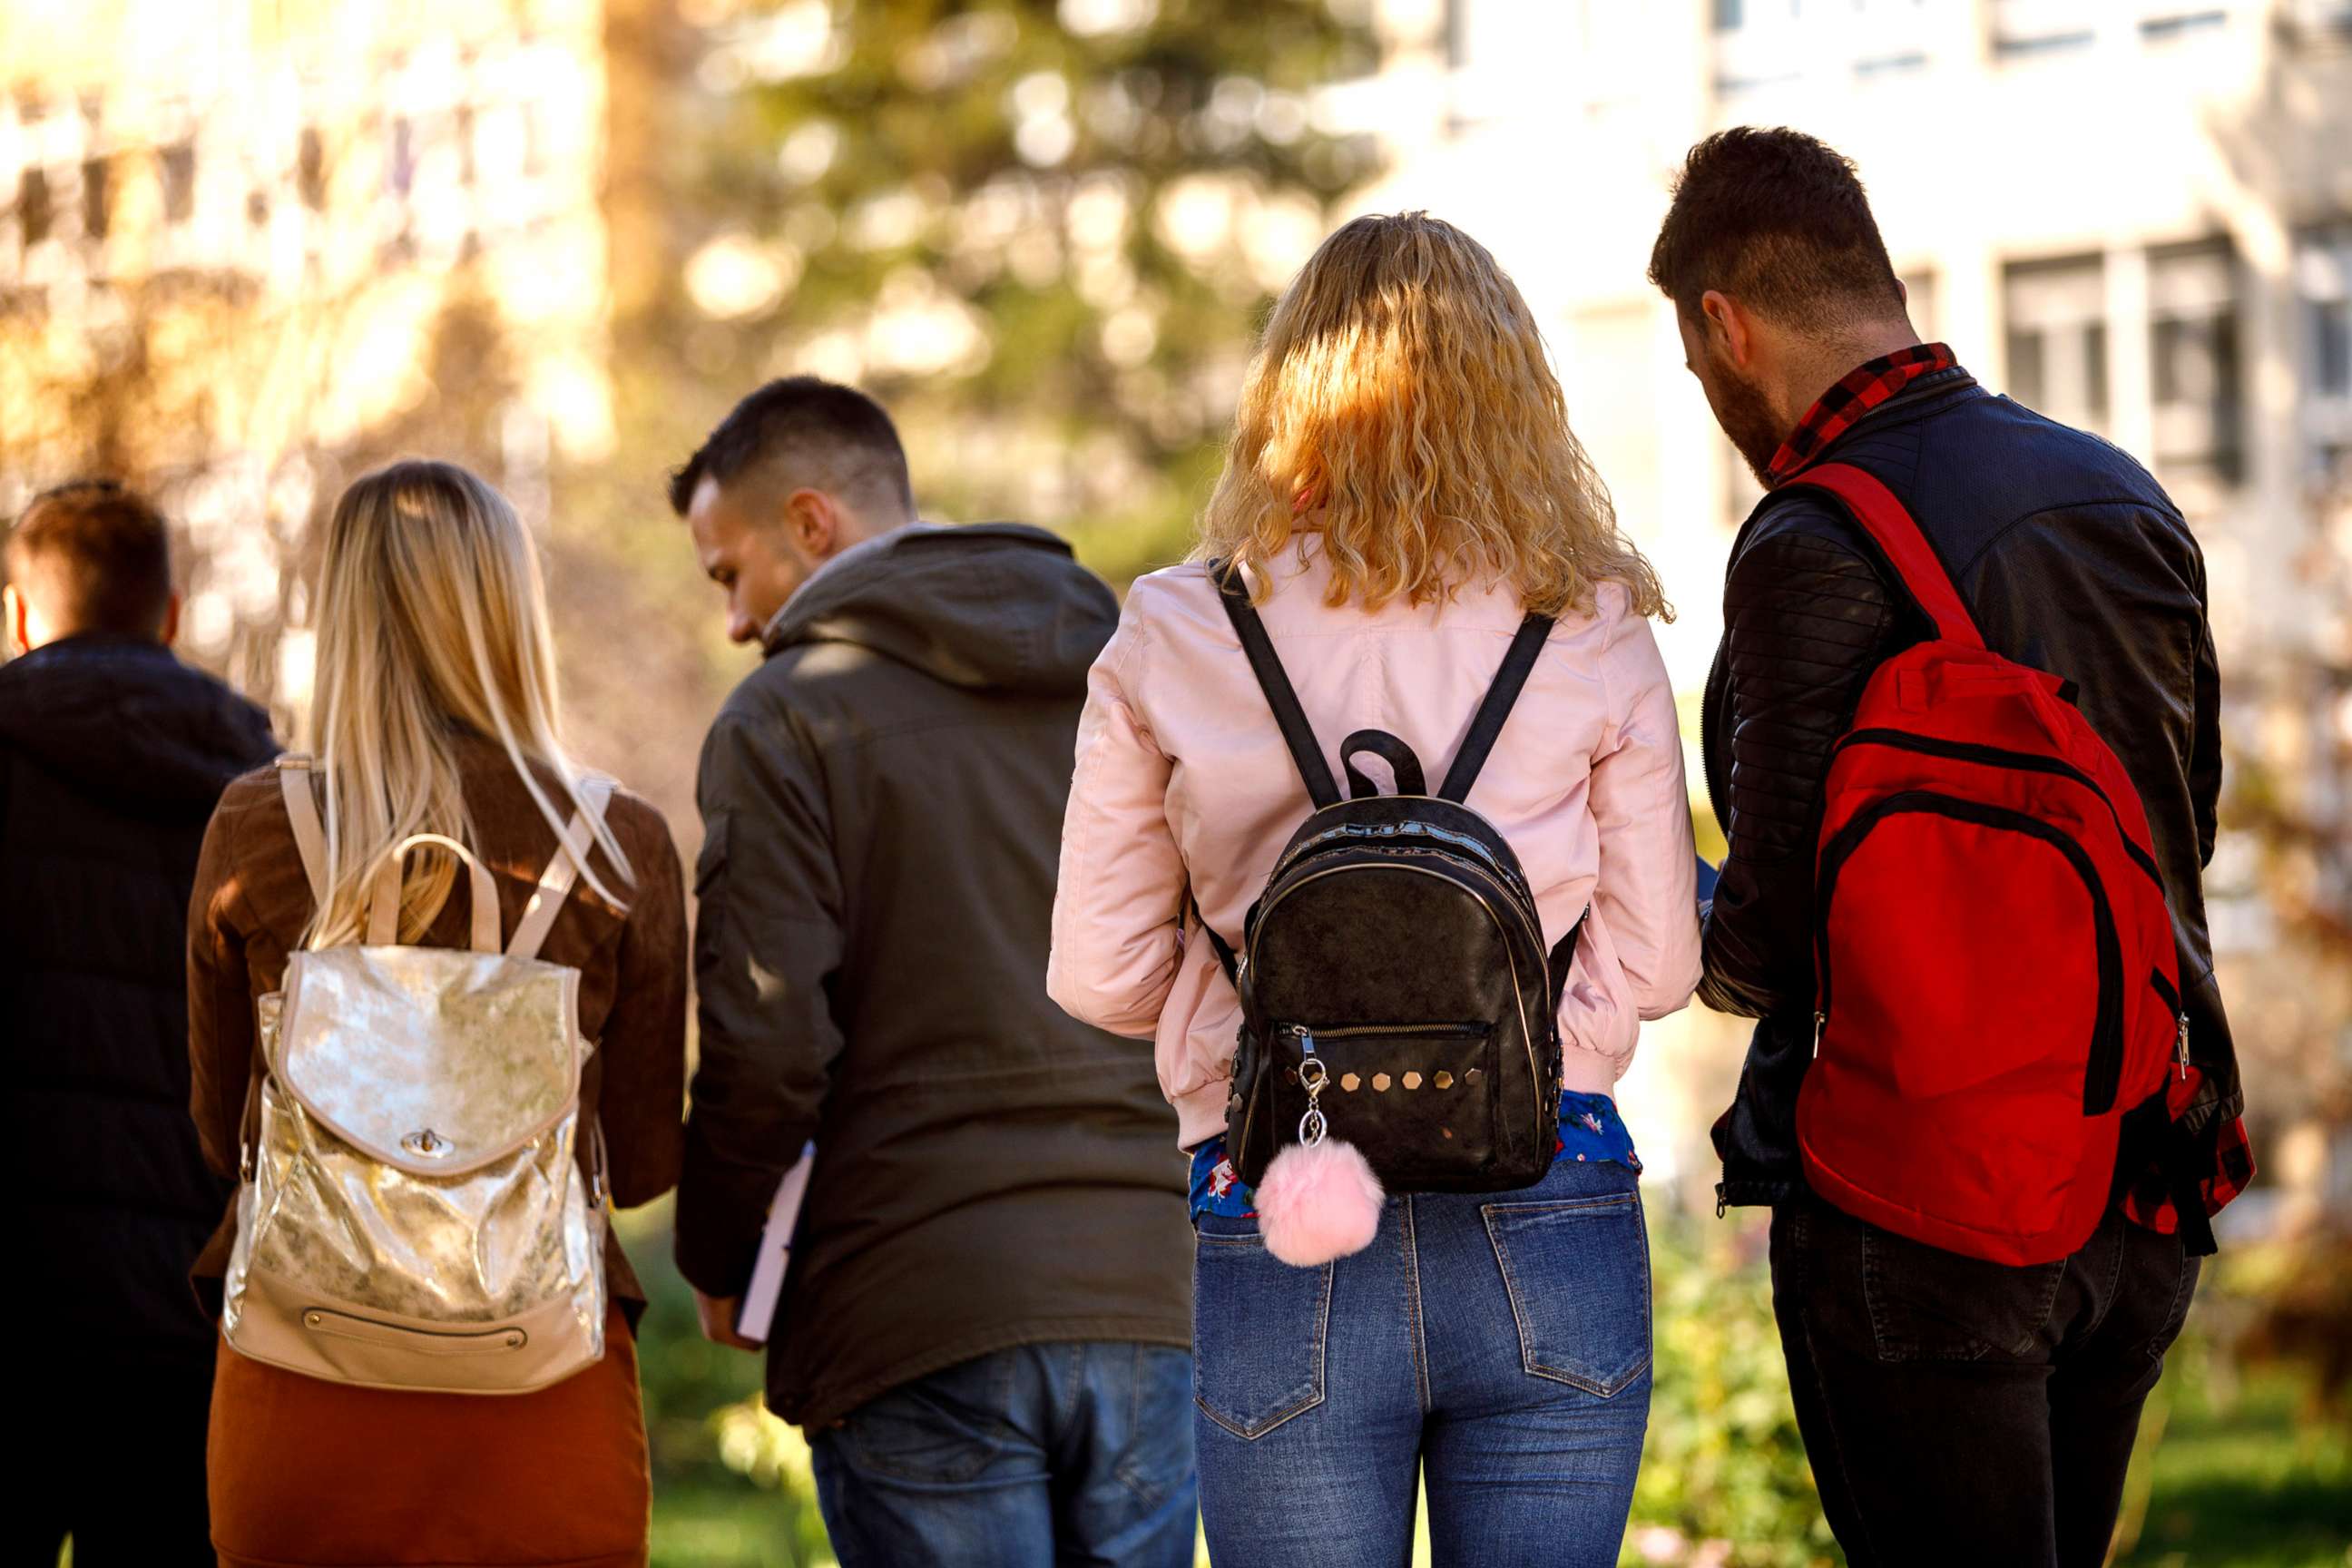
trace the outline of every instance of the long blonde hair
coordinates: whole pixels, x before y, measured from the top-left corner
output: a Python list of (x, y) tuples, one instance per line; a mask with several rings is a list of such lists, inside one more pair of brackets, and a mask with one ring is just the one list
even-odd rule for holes
[[(409, 835), (434, 831), (473, 845), (456, 748), (462, 731), (498, 740), (543, 816), (559, 835), (581, 802), (577, 774), (561, 745), (556, 672), (536, 548), (512, 508), (496, 489), (464, 468), (437, 461), (402, 461), (363, 476), (341, 496), (328, 528), (317, 607), (317, 662), (308, 740), (323, 783), (329, 891), (307, 938), (315, 948), (356, 939), (364, 923), (370, 877), (383, 858)], [(401, 938), (413, 942), (438, 914), (455, 879), (454, 859), (439, 854), (412, 862), (401, 892)], [(625, 879), (632, 875), (618, 842), (599, 820), (595, 839)], [(534, 774), (534, 761), (555, 773), (566, 803), (559, 807)], [(602, 897), (621, 902), (590, 868), (583, 875)]]
[(1194, 559), (1262, 565), (1284, 549), (1303, 514), (1314, 512), (1331, 570), (1328, 601), (1376, 609), (1402, 594), (1412, 604), (1447, 600), (1468, 581), (1509, 582), (1528, 609), (1551, 614), (1589, 606), (1596, 582), (1622, 583), (1639, 614), (1672, 618), (1653, 567), (1619, 530), (1606, 489), (1574, 436), (1531, 310), (1488, 250), (1454, 226), (1417, 212), (1356, 218), (1325, 239), (1273, 309), (1244, 384), (1224, 468), (1198, 525)]

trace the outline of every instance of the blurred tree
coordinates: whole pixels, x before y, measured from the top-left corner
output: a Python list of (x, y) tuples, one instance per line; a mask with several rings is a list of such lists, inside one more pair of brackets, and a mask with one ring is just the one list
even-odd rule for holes
[(1373, 172), (1371, 140), (1332, 133), (1316, 94), (1375, 65), (1367, 0), (907, 0), (888, 5), (697, 1), (688, 13), (705, 21), (697, 79), (710, 97), (683, 284), (690, 325), (671, 342), (695, 375), (738, 392), (770, 375), (806, 371), (862, 384), (891, 405), (911, 446), (919, 492), (934, 516), (1019, 516), (1068, 531), (1095, 564), (1119, 580), (1176, 555), (1210, 478), (1263, 305), (1322, 237), (1331, 202)]

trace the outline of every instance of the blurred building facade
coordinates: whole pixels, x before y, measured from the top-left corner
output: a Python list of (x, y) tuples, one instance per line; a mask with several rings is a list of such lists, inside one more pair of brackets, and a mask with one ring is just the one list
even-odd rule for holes
[(606, 354), (606, 226), (599, 197), (605, 121), (604, 0), (14, 0), (0, 8), (0, 516), (15, 512), (32, 489), (83, 470), (128, 474), (162, 491), (190, 532), (187, 635), (196, 655), (263, 698), (299, 701), (307, 674), (294, 564), (313, 518), (352, 467), (420, 444), (488, 461), (527, 510), (542, 510), (551, 461), (601, 454), (614, 436)]
[[(2114, 440), (2149, 465), (2182, 506), (2203, 542), (2228, 695), (2224, 712), (2242, 830), (2227, 835), (2211, 879), (2216, 933), (2274, 1171), (2303, 1194), (2352, 1205), (2352, 1109), (2341, 1103), (2352, 1061), (2352, 2), (2331, 0), (1696, 0), (1643, 6), (1601, 0), (1384, 0), (1390, 61), (1381, 78), (1335, 94), (1334, 111), (1382, 131), (1396, 162), (1369, 207), (1427, 206), (1465, 225), (1498, 252), (1545, 319), (1579, 431), (1613, 489), (1621, 516), (1664, 571), (1682, 618), (1662, 634), (1679, 688), (1696, 692), (1719, 629), (1719, 584), (1730, 536), (1758, 494), (1685, 371), (1672, 310), (1643, 278), (1672, 174), (1693, 142), (1733, 123), (1793, 124), (1856, 159), (1924, 336), (1945, 339), (1987, 386)], [(1704, 1020), (1664, 1036), (1644, 1083), (1696, 1174), (1707, 1164), (1697, 1131), (1729, 1089), (1665, 1081), (1679, 1048), (1711, 1034)]]

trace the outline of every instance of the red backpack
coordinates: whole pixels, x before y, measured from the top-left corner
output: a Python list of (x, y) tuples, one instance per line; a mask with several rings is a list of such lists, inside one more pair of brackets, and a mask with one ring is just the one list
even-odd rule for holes
[(2176, 1058), (2185, 1079), (2188, 1062), (2174, 939), (2142, 803), (2118, 760), (2074, 706), (2071, 684), (1990, 652), (1943, 566), (1903, 504), (1879, 481), (1854, 467), (1830, 463), (1789, 481), (1829, 491), (1871, 536), (1937, 634), (1884, 663), (1867, 681), (1853, 726), (1832, 752), (1816, 873), (1816, 1054), (1801, 1089), (1797, 1122), (1802, 1162), (1814, 1192), (1842, 1210), (1896, 1233), (1957, 1253), (2018, 1267), (2063, 1258), (2085, 1243), (2111, 1205), (2123, 1115), (2164, 1092)]

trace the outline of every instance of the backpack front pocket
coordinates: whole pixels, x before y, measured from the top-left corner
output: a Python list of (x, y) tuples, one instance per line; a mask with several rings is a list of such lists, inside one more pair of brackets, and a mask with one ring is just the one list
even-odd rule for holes
[(1432, 1190), (1483, 1177), (1496, 1154), (1497, 1074), (1493, 1031), (1487, 1025), (1360, 1025), (1283, 1026), (1273, 1036), (1277, 1079), (1270, 1088), (1277, 1133), (1287, 1138), (1307, 1108), (1299, 1071), (1308, 1054), (1321, 1059), (1330, 1077), (1318, 1101), (1333, 1137), (1358, 1146), (1385, 1184), (1394, 1190)]

